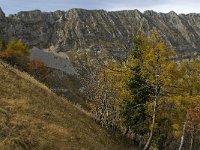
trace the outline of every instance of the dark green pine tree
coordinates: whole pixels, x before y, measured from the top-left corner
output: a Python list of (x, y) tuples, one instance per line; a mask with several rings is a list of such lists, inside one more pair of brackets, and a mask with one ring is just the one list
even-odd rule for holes
[[(147, 133), (148, 133), (148, 128), (147, 117), (145, 104), (148, 102), (153, 90), (152, 89), (145, 79), (141, 74), (141, 68), (138, 64), (135, 68), (131, 68), (132, 72), (131, 76), (127, 78), (127, 87), (131, 92), (131, 99), (125, 99), (122, 104), (121, 107), (121, 112), (120, 112), (124, 125), (128, 128), (129, 128), (135, 133), (139, 135), (143, 135)], [(141, 51), (140, 53), (141, 40), (140, 36), (135, 36), (133, 40), (134, 44), (133, 50), (132, 54), (135, 59), (141, 59)]]

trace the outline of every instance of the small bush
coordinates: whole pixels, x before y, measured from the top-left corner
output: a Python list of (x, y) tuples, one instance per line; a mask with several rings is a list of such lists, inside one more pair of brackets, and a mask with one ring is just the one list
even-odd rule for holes
[(10, 64), (12, 65), (16, 65), (19, 69), (23, 70), (27, 70), (29, 59), (29, 53), (28, 49), (24, 44), (21, 39), (19, 40), (13, 40), (9, 41), (9, 42), (5, 49), (3, 49), (0, 53), (0, 58), (4, 60)]
[(41, 80), (45, 79), (46, 75), (47, 77), (48, 72), (48, 68), (42, 61), (34, 59), (34, 60), (31, 61), (29, 65), (29, 73), (33, 75), (35, 77)]

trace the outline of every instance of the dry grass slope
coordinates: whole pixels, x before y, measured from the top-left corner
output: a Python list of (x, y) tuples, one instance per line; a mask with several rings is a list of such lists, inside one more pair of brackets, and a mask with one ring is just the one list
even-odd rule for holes
[(1, 61), (0, 68), (0, 150), (21, 150), (25, 149), (42, 150), (112, 150), (125, 149), (120, 146), (102, 129), (95, 123), (91, 117), (64, 99), (56, 95), (45, 86), (29, 76), (9, 66), (4, 67)]

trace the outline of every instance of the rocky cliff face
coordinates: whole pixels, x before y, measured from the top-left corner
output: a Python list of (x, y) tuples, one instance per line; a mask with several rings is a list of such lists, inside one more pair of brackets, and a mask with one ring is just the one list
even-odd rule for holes
[(6, 39), (15, 38), (22, 38), (29, 47), (36, 46), (40, 48), (51, 48), (57, 51), (64, 51), (83, 49), (99, 49), (104, 48), (111, 49), (122, 48), (127, 45), (130, 38), (139, 27), (147, 33), (152, 29), (156, 28), (160, 34), (167, 42), (178, 50), (200, 50), (200, 14), (188, 14), (186, 15), (182, 14), (178, 15), (174, 12), (165, 13), (157, 13), (153, 11), (146, 11), (142, 13), (137, 10), (109, 12), (102, 10), (94, 10), (72, 9), (66, 12), (62, 11), (50, 12), (48, 13), (37, 10), (26, 12), (20, 12), (17, 14), (6, 17), (2, 10), (0, 10), (0, 35)]

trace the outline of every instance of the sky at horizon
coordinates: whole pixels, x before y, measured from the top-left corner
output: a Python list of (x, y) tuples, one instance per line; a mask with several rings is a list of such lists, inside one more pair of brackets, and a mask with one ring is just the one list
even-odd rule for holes
[(137, 9), (142, 12), (146, 10), (153, 10), (157, 12), (161, 12), (166, 13), (172, 11), (174, 11), (179, 14), (182, 13), (200, 13), (200, 0), (0, 0), (0, 6), (5, 13), (7, 15), (16, 13), (20, 11), (26, 11), (38, 9), (42, 11), (46, 11), (46, 12), (58, 10), (62, 10), (66, 11), (73, 8), (94, 9), (103, 9), (108, 11), (125, 10), (132, 10)]

